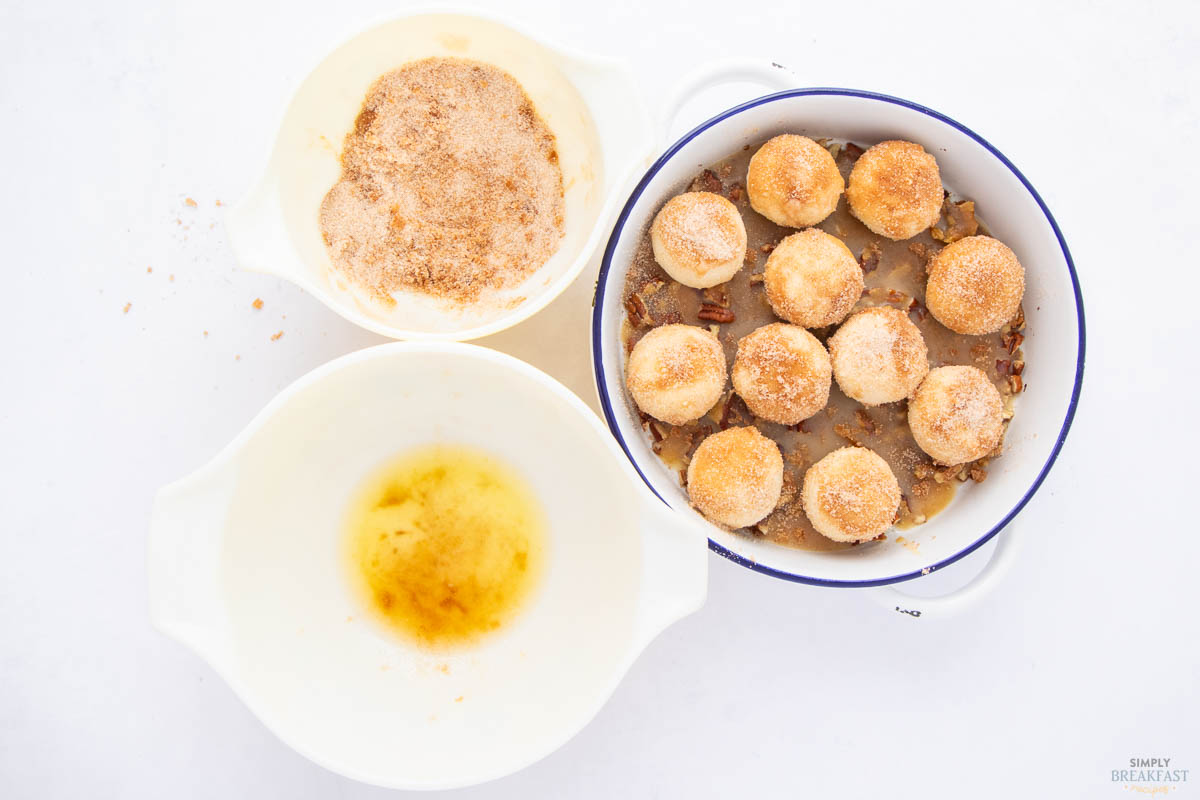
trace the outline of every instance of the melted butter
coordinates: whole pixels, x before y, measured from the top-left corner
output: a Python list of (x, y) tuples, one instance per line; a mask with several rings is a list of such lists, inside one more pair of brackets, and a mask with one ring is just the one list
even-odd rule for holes
[(546, 536), (543, 510), (529, 487), (513, 469), (484, 453), (463, 447), (436, 445), (410, 450), (371, 473), (353, 498), (347, 520), (346, 546), (352, 581), (372, 615), (389, 630), (419, 644), (438, 649), (473, 642), (511, 621), (538, 584), (544, 560)]

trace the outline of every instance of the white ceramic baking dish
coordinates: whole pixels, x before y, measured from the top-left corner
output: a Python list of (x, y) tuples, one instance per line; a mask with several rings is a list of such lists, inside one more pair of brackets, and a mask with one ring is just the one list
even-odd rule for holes
[[(956, 561), (991, 539), (1024, 507), (1047, 475), (1070, 427), (1081, 388), (1085, 347), (1084, 311), (1079, 284), (1065, 241), (1046, 205), (1018, 169), (989, 143), (959, 123), (932, 110), (897, 98), (852, 89), (787, 89), (731, 108), (709, 119), (671, 145), (641, 179), (617, 219), (602, 260), (593, 315), (593, 365), (600, 401), (610, 428), (647, 484), (682, 517), (704, 521), (691, 507), (674, 471), (667, 469), (652, 452), (649, 439), (627, 401), (623, 378), (625, 354), (619, 337), (624, 311), (620, 294), (637, 242), (663, 202), (686, 187), (697, 172), (745, 147), (784, 132), (846, 139), (866, 145), (887, 139), (907, 139), (920, 143), (937, 157), (945, 185), (976, 201), (980, 214), (995, 236), (1011, 246), (1027, 269), (1026, 314), (1027, 391), (1017, 400), (1017, 414), (1008, 431), (1003, 457), (992, 463), (986, 483), (964, 486), (950, 506), (926, 524), (903, 532), (909, 546), (890, 540), (835, 553), (804, 552), (737, 534), (705, 522), (711, 549), (751, 569), (785, 579), (828, 586), (876, 586), (916, 578)], [(733, 64), (716, 66), (693, 79), (669, 111), (679, 108), (690, 94), (712, 84), (747, 79), (792, 85), (790, 76), (780, 69)]]
[[(234, 254), (242, 268), (278, 275), (304, 288), (346, 319), (391, 338), (434, 340), (466, 340), (498, 332), (532, 315), (560, 294), (579, 274), (601, 241), (610, 219), (638, 173), (648, 164), (655, 141), (630, 71), (618, 62), (574, 53), (539, 40), (510, 25), (475, 13), (420, 12), (379, 24), (345, 42), (323, 59), (300, 85), (288, 105), (264, 174), (244, 199), (232, 206), (226, 221)], [(334, 272), (317, 222), (320, 202), (339, 177), (341, 148), (371, 84), (381, 75), (410, 61), (433, 56), (461, 57), (486, 62), (506, 70), (520, 82), (555, 135), (564, 180), (565, 238), (548, 262), (518, 286), (488, 296), (465, 309), (413, 293), (400, 294), (393, 309), (385, 309), (367, 299)]]
[[(635, 658), (664, 627), (701, 606), (706, 592), (707, 550), (696, 521), (672, 513), (648, 492), (598, 417), (560, 383), (518, 359), (482, 347), (451, 343), (389, 343), (354, 353), (324, 365), (285, 389), (208, 465), (157, 493), (147, 553), (153, 624), (203, 656), (266, 725), (299, 752), (328, 768), (358, 780), (394, 788), (444, 788), (478, 783), (515, 771), (559, 747), (595, 715)], [(513, 624), (478, 645), (448, 653), (430, 652), (400, 640), (371, 620), (353, 587), (342, 544), (348, 503), (360, 481), (393, 455), (432, 442), (460, 443), (492, 453), (523, 475), (541, 502), (548, 521), (547, 563), (542, 581)]]

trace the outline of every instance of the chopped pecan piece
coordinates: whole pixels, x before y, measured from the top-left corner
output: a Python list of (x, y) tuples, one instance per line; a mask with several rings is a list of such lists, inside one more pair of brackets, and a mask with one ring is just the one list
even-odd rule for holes
[(975, 217), (974, 201), (966, 201), (958, 203), (951, 202), (948, 198), (943, 203), (942, 214), (946, 221), (945, 230), (935, 225), (930, 231), (932, 237), (936, 240), (948, 244), (976, 234), (978, 230), (978, 223)]
[(969, 471), (969, 475), (970, 479), (978, 483), (982, 483), (986, 478), (988, 473), (985, 469), (979, 466), (974, 466)]
[(962, 470), (964, 465), (955, 465), (953, 466), (935, 468), (933, 476), (936, 483), (943, 484), (948, 482), (957, 477)]
[(1012, 362), (1010, 360), (996, 359), (996, 370), (998, 375), (1004, 376), (1011, 375)]
[(919, 242), (913, 242), (908, 245), (909, 251), (914, 254), (922, 267), (926, 266), (930, 258), (935, 252), (929, 247), (923, 243)]
[(803, 433), (809, 432), (809, 429), (807, 425), (807, 420), (803, 420), (787, 427), (791, 430)]
[(723, 183), (716, 173), (710, 169), (706, 169), (693, 183), (691, 187), (693, 191), (705, 191), (720, 194), (723, 192)]
[(900, 303), (906, 299), (908, 295), (893, 289), (889, 289), (887, 293), (887, 301), (893, 303)]
[(776, 243), (765, 243), (760, 246), (761, 253), (771, 253), (775, 248), (777, 246)]
[(914, 297), (911, 301), (908, 308), (908, 313), (915, 317), (917, 322), (921, 322), (925, 320), (929, 313), (927, 308), (918, 300)]
[(854, 435), (850, 426), (844, 423), (838, 423), (834, 425), (834, 432), (839, 436), (856, 446), (860, 446), (860, 442)]
[(860, 266), (864, 272), (870, 272), (877, 268), (881, 258), (882, 252), (878, 242), (872, 242), (861, 250), (858, 261)]
[(653, 278), (645, 282), (638, 291), (638, 294), (645, 298), (654, 294), (662, 288), (665, 284), (665, 280), (658, 278)]
[(866, 151), (854, 143), (848, 142), (840, 148), (839, 156), (844, 160), (851, 163), (855, 161)]
[(728, 284), (721, 284), (716, 286), (703, 289), (703, 302), (707, 304), (714, 304), (727, 309), (730, 305), (728, 293)]
[(1025, 338), (1023, 334), (1016, 332), (1011, 332), (1002, 337), (1002, 342), (1009, 354), (1013, 354), (1023, 342)]
[(1023, 372), (1025, 362), (1019, 359), (1014, 359), (1011, 363), (1011, 374), (1020, 376)]
[(875, 421), (862, 409), (855, 410), (855, 418), (857, 423), (866, 433), (874, 435), (878, 433), (879, 427)]
[(735, 316), (733, 311), (713, 303), (706, 302), (701, 304), (700, 310), (697, 315), (699, 319), (714, 321), (720, 323), (730, 323), (735, 321)]
[(1013, 374), (1008, 377), (1009, 386), (1014, 395), (1021, 393), (1024, 389), (1024, 383), (1022, 377), (1019, 375)]
[(764, 273), (756, 273), (749, 276), (749, 285), (755, 285), (763, 283), (765, 279)]
[(728, 196), (731, 201), (735, 203), (740, 203), (745, 197), (745, 190), (740, 183), (735, 183), (729, 188)]

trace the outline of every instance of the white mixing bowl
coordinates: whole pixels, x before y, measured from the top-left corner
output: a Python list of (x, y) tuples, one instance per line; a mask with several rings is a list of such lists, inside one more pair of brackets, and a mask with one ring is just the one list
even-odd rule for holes
[[(845, 139), (866, 144), (893, 138), (917, 141), (936, 156), (945, 185), (973, 200), (994, 236), (1010, 245), (1026, 268), (1026, 392), (1019, 397), (1002, 458), (991, 463), (986, 483), (964, 486), (949, 507), (924, 525), (903, 532), (916, 547), (903, 546), (894, 540), (828, 554), (798, 550), (729, 532), (706, 522), (711, 549), (749, 568), (784, 579), (831, 586), (869, 586), (899, 582), (929, 573), (970, 553), (995, 535), (1021, 510), (1041, 484), (1059, 452), (1074, 415), (1083, 375), (1085, 340), (1083, 304), (1078, 281), (1065, 241), (1048, 209), (1025, 177), (997, 150), (968, 128), (930, 109), (894, 97), (843, 89), (790, 89), (736, 106), (701, 124), (670, 147), (646, 172), (618, 217), (602, 260), (593, 316), (593, 364), (600, 401), (611, 430), (647, 484), (682, 517), (704, 521), (689, 505), (676, 474), (659, 461), (626, 398), (623, 379), (625, 354), (618, 335), (625, 312), (621, 301), (622, 287), (637, 244), (659, 207), (674, 194), (684, 191), (697, 172), (747, 146), (754, 146), (779, 133), (796, 133)], [(719, 70), (692, 83), (691, 89), (733, 78), (756, 77), (740, 68), (722, 75)]]
[[(599, 419), (575, 395), (543, 373), (509, 356), (477, 346), (448, 343), (391, 343), (357, 352), (324, 365), (286, 389), (208, 466), (160, 491), (154, 503), (148, 554), (151, 612), (155, 625), (205, 657), (270, 729), (305, 756), (335, 771), (366, 782), (397, 788), (441, 788), (479, 783), (514, 771), (558, 748), (596, 714), (636, 656), (664, 627), (701, 606), (707, 587), (707, 549), (694, 521), (674, 514), (647, 491)], [(513, 623), (476, 646), (441, 655), (402, 641), (370, 619), (351, 583), (342, 545), (345, 515), (354, 489), (380, 464), (401, 451), (433, 442), (461, 443), (490, 452), (522, 474), (542, 503), (548, 522), (547, 558), (542, 582)]]
[[(638, 172), (648, 163), (655, 142), (630, 71), (618, 62), (573, 53), (537, 40), (507, 25), (472, 13), (419, 13), (380, 24), (350, 39), (327, 56), (300, 85), (287, 108), (264, 175), (244, 199), (232, 206), (226, 220), (232, 247), (242, 268), (277, 275), (304, 288), (340, 315), (365, 328), (396, 339), (465, 340), (493, 334), (527, 318), (559, 295), (579, 274), (599, 244), (609, 220)], [(334, 271), (317, 222), (321, 201), (341, 175), (340, 152), (369, 88), (378, 76), (414, 60), (435, 56), (468, 58), (496, 65), (518, 79), (555, 135), (564, 183), (564, 237), (558, 250), (542, 267), (518, 285), (461, 308), (414, 293), (401, 294), (390, 311), (368, 300)]]

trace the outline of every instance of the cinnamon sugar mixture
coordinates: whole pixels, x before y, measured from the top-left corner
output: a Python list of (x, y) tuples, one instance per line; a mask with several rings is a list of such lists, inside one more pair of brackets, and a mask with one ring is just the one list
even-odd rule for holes
[[(841, 550), (856, 546), (832, 541), (816, 532), (801, 508), (800, 493), (804, 472), (824, 455), (849, 443), (869, 447), (888, 463), (900, 483), (902, 498), (898, 528), (920, 525), (948, 505), (959, 483), (986, 480), (989, 460), (998, 456), (1004, 442), (989, 456), (967, 465), (937, 467), (917, 446), (908, 428), (906, 401), (867, 408), (845, 396), (834, 380), (826, 408), (798, 425), (784, 426), (755, 417), (731, 387), (706, 417), (682, 426), (672, 426), (641, 414), (630, 398), (629, 409), (641, 419), (658, 457), (668, 466), (679, 471), (681, 485), (686, 483), (686, 467), (697, 446), (710, 434), (733, 426), (752, 425), (779, 444), (784, 457), (784, 483), (781, 501), (773, 513), (743, 534), (793, 547), (812, 550)], [(844, 196), (833, 214), (817, 227), (841, 239), (859, 259), (867, 289), (851, 313), (873, 306), (891, 306), (905, 311), (925, 337), (931, 367), (963, 363), (981, 368), (999, 389), (1005, 403), (1004, 420), (1012, 419), (1014, 396), (1024, 391), (1023, 312), (996, 334), (981, 336), (958, 335), (938, 323), (923, 304), (927, 262), (944, 244), (986, 231), (975, 217), (974, 203), (947, 196), (940, 221), (932, 228), (906, 241), (891, 241), (875, 235), (849, 213)], [(768, 254), (794, 229), (777, 226), (751, 209), (744, 186), (748, 161), (758, 147), (750, 147), (717, 164), (677, 191), (706, 191), (721, 194), (735, 203), (745, 223), (749, 245), (744, 268), (728, 283), (701, 291), (673, 281), (655, 262), (648, 232), (642, 237), (626, 278), (623, 294), (627, 315), (621, 335), (627, 351), (646, 333), (659, 325), (679, 322), (711, 328), (716, 333), (731, 366), (741, 338), (765, 324), (779, 322), (766, 300), (762, 274)], [(818, 140), (829, 148), (845, 178), (863, 150), (855, 144)], [(809, 331), (824, 343), (838, 325)]]
[(486, 291), (514, 287), (543, 265), (556, 252), (564, 233), (563, 181), (554, 137), (519, 83), (505, 71), (484, 63), (455, 58), (427, 58), (385, 74), (373, 84), (343, 148), (341, 177), (323, 200), (318, 220), (335, 269), (354, 285), (385, 304), (394, 304), (393, 293), (411, 291), (462, 304), (473, 303)]

